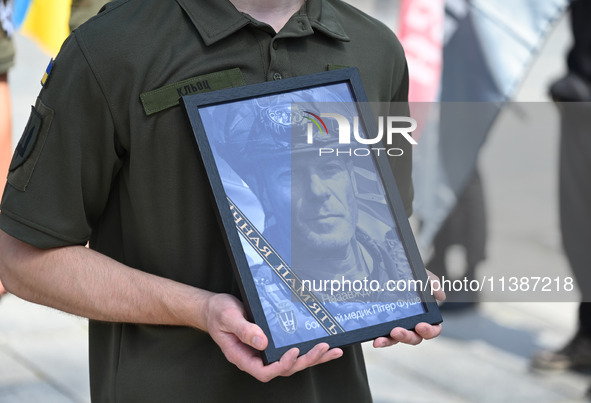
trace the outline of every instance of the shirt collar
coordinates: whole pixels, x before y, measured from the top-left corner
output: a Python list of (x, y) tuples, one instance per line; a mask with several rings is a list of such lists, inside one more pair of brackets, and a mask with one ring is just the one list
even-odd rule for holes
[[(211, 45), (231, 35), (252, 22), (249, 18), (240, 12), (227, 0), (177, 0), (178, 4), (182, 7), (200, 34), (206, 45)], [(303, 10), (305, 10), (311, 26), (316, 30), (332, 38), (346, 42), (350, 41), (337, 16), (336, 10), (325, 0), (307, 0)]]

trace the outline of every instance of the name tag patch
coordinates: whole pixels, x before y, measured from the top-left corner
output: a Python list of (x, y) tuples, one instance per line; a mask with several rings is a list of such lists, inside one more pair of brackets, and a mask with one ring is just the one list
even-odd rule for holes
[(230, 69), (194, 77), (175, 83), (141, 94), (140, 98), (145, 112), (148, 116), (175, 106), (179, 105), (179, 101), (182, 96), (197, 93), (201, 93), (228, 88), (246, 85), (243, 75), (239, 68)]

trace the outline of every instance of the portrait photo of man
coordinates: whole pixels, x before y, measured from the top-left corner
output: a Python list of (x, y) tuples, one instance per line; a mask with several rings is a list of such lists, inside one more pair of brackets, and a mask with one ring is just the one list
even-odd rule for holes
[[(318, 299), (345, 329), (349, 330), (423, 313), (420, 294), (405, 287), (401, 290), (387, 289), (387, 284), (406, 285), (413, 275), (372, 156), (353, 152), (352, 147), (368, 147), (360, 144), (339, 144), (338, 125), (334, 119), (326, 118), (317, 126), (310, 117), (320, 116), (322, 110), (332, 110), (351, 117), (357, 113), (347, 85), (328, 87), (242, 101), (230, 106), (218, 106), (201, 114), (206, 132), (212, 133), (212, 147), (226, 192), (237, 210), (243, 213), (289, 268)], [(327, 336), (313, 316), (292, 296), (292, 292), (245, 238), (241, 237), (263, 308), (276, 344), (283, 345)], [(322, 104), (311, 102), (320, 99)]]

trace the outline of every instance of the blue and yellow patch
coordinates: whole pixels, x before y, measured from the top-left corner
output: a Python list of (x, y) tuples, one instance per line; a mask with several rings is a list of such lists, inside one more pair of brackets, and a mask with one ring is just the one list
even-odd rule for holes
[(54, 60), (52, 57), (41, 80), (41, 85), (44, 87), (46, 84), (48, 80), (53, 67), (53, 64)]

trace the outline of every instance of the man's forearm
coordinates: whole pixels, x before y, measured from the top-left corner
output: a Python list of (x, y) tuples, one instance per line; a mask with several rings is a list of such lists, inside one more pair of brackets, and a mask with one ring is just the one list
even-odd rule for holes
[(0, 231), (0, 277), (8, 291), (26, 300), (92, 319), (103, 321), (190, 326), (206, 330), (206, 311), (208, 300), (213, 294), (207, 291), (133, 269), (97, 252), (81, 246), (73, 246), (44, 250), (36, 248), (20, 241)]
[(83, 246), (75, 246), (44, 250), (38, 249), (15, 239), (0, 230), (0, 277), (10, 292), (27, 300), (81, 316), (103, 321), (192, 326), (209, 332), (228, 360), (239, 368), (265, 382), (278, 376), (286, 376), (308, 367), (340, 357), (342, 351), (338, 349), (329, 350), (327, 344), (319, 345), (307, 354), (298, 358), (298, 349), (290, 349), (280, 361), (266, 367), (259, 355), (253, 353), (252, 347), (259, 350), (266, 348), (268, 341), (260, 327), (247, 321), (242, 304), (229, 294), (215, 294), (130, 268)]
[[(241, 302), (229, 294), (216, 294), (133, 269), (96, 252), (81, 246), (75, 246), (44, 250), (38, 249), (15, 239), (0, 230), (0, 276), (9, 291), (27, 300), (52, 307), (81, 316), (103, 321), (190, 326), (207, 331), (218, 345), (228, 361), (261, 381), (266, 382), (279, 376), (288, 376), (309, 367), (339, 358), (344, 353), (338, 348), (329, 349), (329, 344), (320, 343), (307, 353), (298, 357), (299, 351), (296, 347), (288, 350), (278, 362), (265, 366), (261, 358), (254, 350), (264, 350), (268, 344), (268, 339), (260, 327), (248, 321)], [(424, 338), (429, 339), (437, 336), (441, 331), (441, 325), (433, 326), (423, 323), (416, 326), (416, 333), (400, 328), (393, 329), (390, 337), (381, 337), (374, 341), (374, 347), (383, 347), (400, 342), (417, 345)]]

